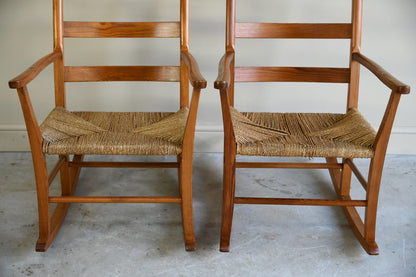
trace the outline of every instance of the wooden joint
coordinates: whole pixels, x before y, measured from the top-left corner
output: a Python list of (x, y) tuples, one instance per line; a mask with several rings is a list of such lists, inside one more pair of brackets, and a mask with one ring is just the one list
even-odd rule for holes
[(65, 156), (62, 156), (58, 161), (52, 170), (48, 177), (48, 182), (49, 186), (51, 185), (57, 174), (61, 168), (67, 160)]
[(351, 169), (358, 180), (364, 189), (365, 190), (367, 191), (368, 184), (367, 182), (359, 170), (356, 166), (351, 159), (345, 159), (346, 163)]

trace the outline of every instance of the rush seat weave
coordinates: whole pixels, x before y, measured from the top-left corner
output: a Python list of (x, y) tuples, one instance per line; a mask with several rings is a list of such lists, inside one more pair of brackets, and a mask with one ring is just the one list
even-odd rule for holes
[(376, 136), (376, 132), (357, 109), (351, 109), (345, 114), (317, 113), (265, 113), (249, 112), (239, 113), (236, 109), (231, 108), (233, 124), (237, 145), (237, 154), (254, 156), (327, 157), (329, 156), (347, 158), (370, 158), (374, 156), (373, 144)]
[(41, 129), (43, 140), (43, 153), (64, 155), (71, 154), (126, 155), (179, 155), (182, 151), (182, 141), (186, 122), (188, 115), (188, 107), (183, 107), (177, 113), (161, 112), (71, 112), (62, 107), (56, 107), (48, 116), (41, 125)]

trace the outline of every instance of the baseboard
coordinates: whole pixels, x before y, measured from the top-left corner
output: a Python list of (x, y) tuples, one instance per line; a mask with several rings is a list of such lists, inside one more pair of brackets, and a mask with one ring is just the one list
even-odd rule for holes
[[(23, 125), (0, 125), (0, 151), (5, 152), (24, 151), (28, 151), (30, 150), (26, 131)], [(223, 152), (223, 139), (222, 126), (197, 126), (196, 130), (195, 145), (195, 152)], [(388, 149), (388, 154), (397, 154), (416, 155), (416, 127), (395, 127), (393, 129)]]
[(387, 151), (388, 154), (397, 154), (412, 155), (416, 155), (416, 127), (394, 127), (390, 138), (389, 145)]

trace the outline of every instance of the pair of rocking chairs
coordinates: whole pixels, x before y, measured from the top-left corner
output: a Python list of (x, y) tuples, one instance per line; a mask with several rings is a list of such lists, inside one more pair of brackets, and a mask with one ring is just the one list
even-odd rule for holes
[[(341, 206), (357, 238), (369, 254), (378, 254), (378, 247), (375, 241), (375, 230), (378, 195), (385, 154), (393, 122), (401, 94), (409, 94), (410, 88), (397, 80), (378, 65), (360, 53), (362, 5), (362, 0), (352, 0), (352, 23), (333, 24), (269, 23), (248, 23), (236, 22), (235, 9), (235, 0), (227, 0), (226, 53), (220, 61), (219, 74), (213, 86), (220, 91), (224, 128), (223, 212), (222, 217), (220, 251), (229, 251), (230, 238), (234, 204), (269, 204)], [(31, 147), (36, 179), (39, 216), (39, 236), (36, 251), (46, 251), (55, 237), (67, 213), (70, 203), (181, 203), (182, 217), (186, 251), (195, 249), (192, 206), (192, 164), (195, 124), (200, 92), (207, 84), (200, 73), (196, 62), (189, 52), (188, 41), (188, 29), (189, 17), (188, 0), (180, 0), (180, 20), (175, 22), (76, 22), (63, 20), (62, 0), (54, 0), (54, 51), (40, 60), (22, 74), (10, 81), (10, 87), (17, 89), (24, 115)], [(180, 82), (180, 105), (177, 113), (155, 112), (108, 113), (102, 112), (71, 112), (66, 109), (65, 98), (65, 82), (91, 82), (92, 81), (159, 81)], [(314, 113), (270, 113), (240, 112), (234, 108), (234, 82), (313, 82), (348, 83), (347, 113), (343, 114)], [(64, 66), (63, 37), (180, 37), (180, 66)], [(351, 39), (350, 66), (346, 68), (263, 67), (235, 67), (235, 38)], [(89, 197), (73, 196), (82, 167), (167, 167), (178, 168), (180, 197)], [(303, 199), (235, 197), (235, 182), (236, 168), (256, 168), (328, 168), (338, 199)], [(391, 91), (390, 99), (378, 131), (374, 130), (357, 109), (358, 99), (359, 73), (361, 65), (373, 72)], [(40, 126), (36, 120), (26, 86), (50, 63), (54, 63), (55, 89), (55, 100), (56, 106)], [(113, 162), (85, 162), (83, 156), (92, 154), (105, 155), (177, 155), (177, 162), (163, 163)], [(321, 157), (326, 158), (326, 163), (280, 163), (236, 162), (237, 155), (258, 156)], [(353, 200), (349, 194), (352, 172), (356, 175), (366, 192), (366, 200)], [(353, 158), (371, 158), (368, 182), (354, 164)], [(49, 185), (60, 172), (62, 196), (49, 196)], [(48, 176), (44, 154), (59, 154), (59, 160)], [(365, 207), (365, 217), (363, 222), (356, 210), (356, 206)], [(51, 217), (50, 203), (58, 203)], [(189, 82), (194, 89), (190, 101), (189, 97)]]

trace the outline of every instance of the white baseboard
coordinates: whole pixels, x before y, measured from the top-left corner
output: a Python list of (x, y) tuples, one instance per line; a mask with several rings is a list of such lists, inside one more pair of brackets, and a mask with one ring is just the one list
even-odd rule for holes
[[(24, 126), (18, 125), (0, 125), (0, 152), (25, 151), (30, 151), (27, 134)], [(196, 130), (195, 145), (195, 152), (223, 152), (223, 139), (222, 126), (197, 126)], [(416, 155), (416, 127), (395, 127), (393, 129), (388, 149), (388, 154), (399, 154)]]

